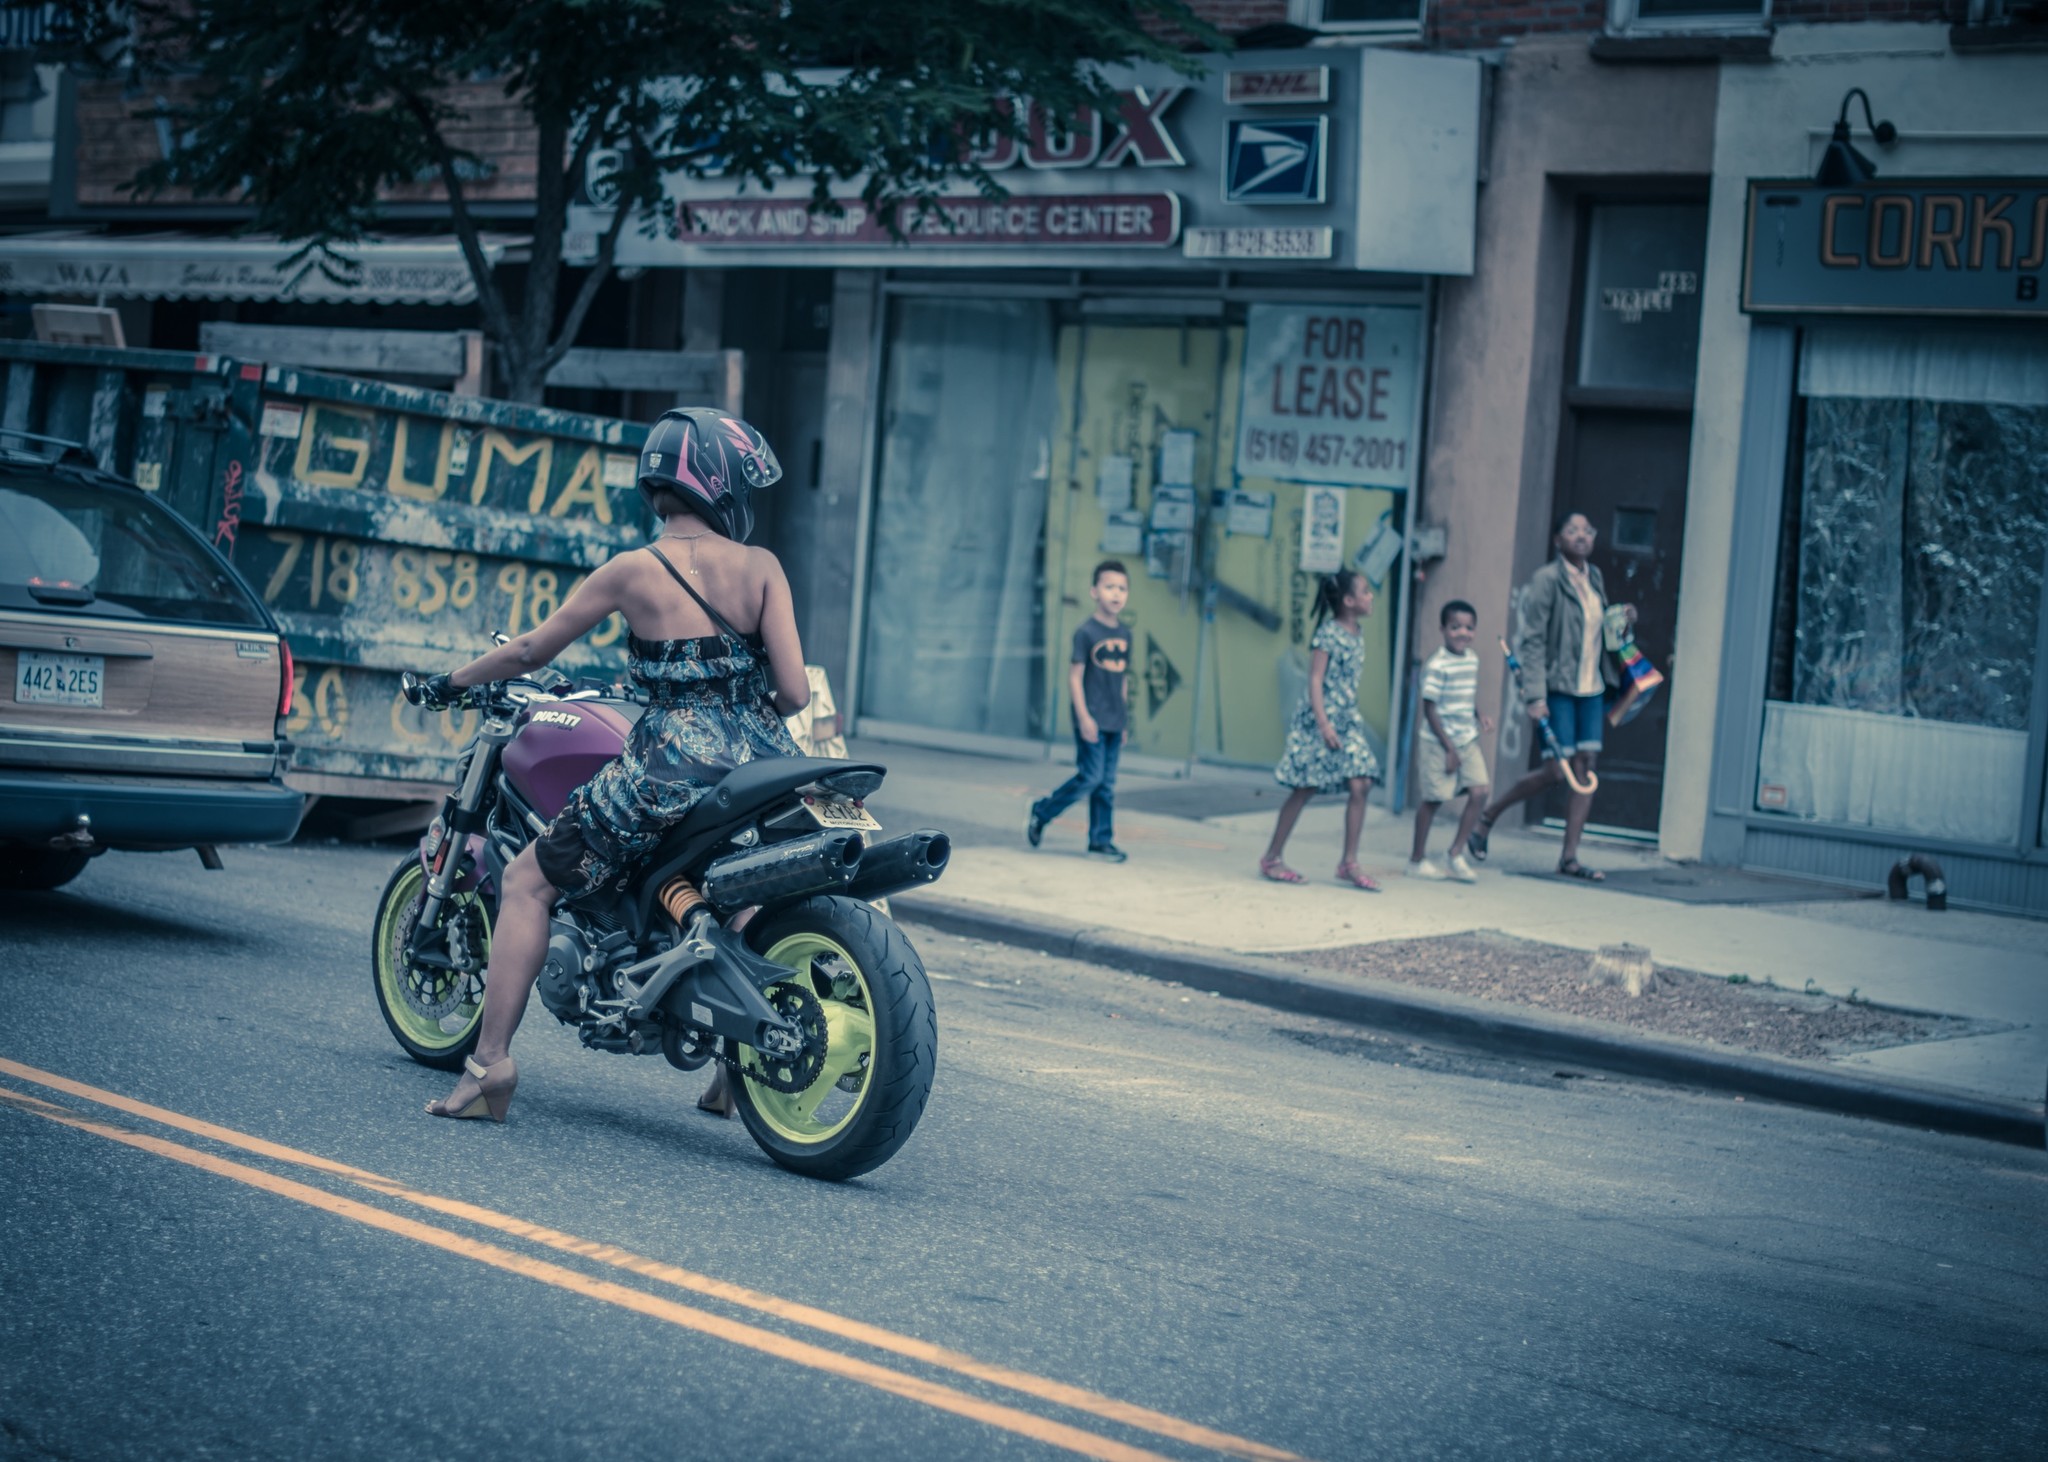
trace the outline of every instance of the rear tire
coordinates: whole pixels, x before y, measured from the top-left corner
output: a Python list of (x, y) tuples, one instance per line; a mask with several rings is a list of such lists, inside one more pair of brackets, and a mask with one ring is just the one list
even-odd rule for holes
[(87, 852), (16, 848), (0, 850), (0, 888), (25, 891), (44, 891), (56, 889), (75, 879), (84, 869), (93, 855)]
[[(929, 981), (917, 952), (894, 923), (867, 903), (826, 895), (757, 919), (747, 930), (750, 945), (769, 958), (808, 968), (814, 956), (839, 952), (856, 968), (872, 1036), (858, 1102), (849, 1112), (815, 1125), (798, 1117), (803, 1098), (815, 1098), (815, 1087), (790, 1099), (742, 1074), (731, 1078), (736, 1109), (754, 1140), (776, 1163), (797, 1174), (837, 1182), (871, 1171), (893, 1156), (910, 1137), (928, 1101), (936, 1068), (936, 1021)], [(742, 1047), (742, 1070), (759, 1059)]]
[[(394, 870), (378, 900), (373, 920), (372, 977), (378, 1007), (390, 1032), (410, 1057), (421, 1064), (444, 1071), (459, 1071), (476, 1044), (480, 1028), (483, 975), (411, 967), (404, 954), (425, 896), (426, 874), (416, 853), (409, 853)], [(452, 894), (446, 918), (473, 918), (481, 931), (480, 957), (488, 959), (492, 921), (491, 907), (478, 893)]]

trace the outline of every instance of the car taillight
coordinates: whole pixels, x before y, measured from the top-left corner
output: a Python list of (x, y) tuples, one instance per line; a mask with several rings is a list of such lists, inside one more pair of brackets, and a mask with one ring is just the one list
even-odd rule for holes
[(288, 718), (291, 712), (295, 671), (292, 653), (287, 642), (281, 638), (279, 642), (280, 649), (281, 683), (277, 713), (279, 718)]

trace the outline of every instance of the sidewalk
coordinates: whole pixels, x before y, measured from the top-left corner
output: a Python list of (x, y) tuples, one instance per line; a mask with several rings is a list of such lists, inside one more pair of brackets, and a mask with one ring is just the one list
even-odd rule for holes
[[(1118, 840), (1131, 856), (1123, 866), (1084, 857), (1084, 807), (1055, 821), (1035, 853), (1021, 839), (1028, 805), (1067, 774), (1060, 766), (856, 740), (852, 753), (892, 768), (873, 806), (890, 832), (931, 824), (953, 833), (958, 851), (944, 879), (928, 896), (1063, 928), (1099, 928), (1222, 954), (1262, 955), (1482, 931), (1588, 950), (1625, 941), (1648, 947), (1658, 964), (1776, 985), (2013, 1026), (2002, 1032), (1869, 1051), (1813, 1064), (1846, 1075), (1933, 1086), (1987, 1101), (2041, 1108), (2048, 1058), (2048, 926), (2035, 921), (1853, 897), (1817, 887), (1812, 901), (1690, 903), (1533, 876), (1555, 868), (1556, 835), (1502, 825), (1476, 885), (1418, 882), (1403, 878), (1412, 821), (1369, 808), (1360, 861), (1387, 889), (1379, 896), (1339, 887), (1329, 879), (1340, 848), (1343, 805), (1323, 798), (1306, 810), (1289, 845), (1288, 860), (1311, 880), (1300, 888), (1270, 884), (1255, 874), (1278, 801), (1270, 776), (1200, 769), (1193, 781), (1130, 773), (1119, 778)], [(1646, 848), (1589, 837), (1584, 861), (1605, 871), (1676, 870)], [(1439, 857), (1451, 833), (1441, 815), (1431, 841)], [(1782, 883), (1758, 886), (1777, 900), (1799, 891)], [(909, 895), (902, 911), (914, 918), (919, 895)]]

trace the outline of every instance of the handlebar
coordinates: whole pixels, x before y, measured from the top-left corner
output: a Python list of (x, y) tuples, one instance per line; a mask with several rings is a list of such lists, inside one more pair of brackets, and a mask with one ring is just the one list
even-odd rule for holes
[[(530, 699), (555, 696), (571, 684), (567, 677), (551, 671), (542, 671), (553, 678), (546, 684), (537, 678), (521, 677), (486, 683), (460, 689), (454, 700), (444, 707), (429, 707), (435, 709), (477, 708), (490, 712), (511, 712)], [(408, 704), (418, 707), (428, 706), (425, 678), (410, 670), (401, 674), (401, 692)]]

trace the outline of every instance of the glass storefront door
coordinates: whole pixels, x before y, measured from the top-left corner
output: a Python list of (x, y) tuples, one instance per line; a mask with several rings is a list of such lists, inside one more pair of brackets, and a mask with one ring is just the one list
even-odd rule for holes
[(950, 731), (1021, 739), (1046, 736), (1046, 652), (1039, 591), (1054, 424), (1054, 308), (1049, 301), (898, 298), (891, 314), (860, 701), (863, 716)]

